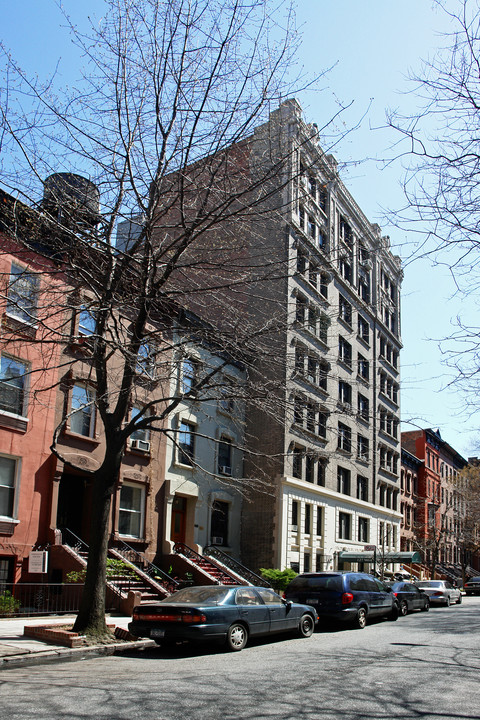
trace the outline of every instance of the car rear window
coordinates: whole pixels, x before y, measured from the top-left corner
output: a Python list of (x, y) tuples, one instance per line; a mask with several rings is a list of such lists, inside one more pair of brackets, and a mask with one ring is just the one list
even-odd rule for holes
[(288, 590), (301, 592), (302, 591), (323, 591), (342, 592), (343, 589), (342, 576), (338, 575), (333, 575), (331, 576), (298, 576), (290, 583)]
[(419, 587), (428, 588), (442, 588), (444, 587), (443, 582), (439, 581), (422, 581), (417, 583), (418, 588)]
[(471, 579), (467, 582), (470, 583), (476, 583), (476, 584), (480, 583), (480, 577), (472, 577), (474, 578), (469, 578)]

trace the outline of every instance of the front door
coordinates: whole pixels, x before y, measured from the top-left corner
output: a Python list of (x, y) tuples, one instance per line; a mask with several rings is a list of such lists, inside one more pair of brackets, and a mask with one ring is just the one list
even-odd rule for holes
[(187, 504), (187, 498), (175, 495), (172, 506), (171, 531), (171, 540), (175, 543), (185, 543), (186, 518)]

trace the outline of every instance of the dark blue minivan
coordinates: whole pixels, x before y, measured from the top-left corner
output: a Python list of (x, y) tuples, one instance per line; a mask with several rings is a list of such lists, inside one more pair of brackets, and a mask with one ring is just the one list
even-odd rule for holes
[(328, 618), (332, 620), (350, 623), (358, 628), (364, 628), (368, 619), (376, 617), (385, 617), (391, 620), (397, 620), (399, 613), (398, 601), (390, 588), (381, 581), (373, 576), (365, 573), (355, 572), (335, 572), (308, 573), (300, 574), (290, 583), (285, 592), (285, 599), (310, 605), (316, 609), (320, 620)]

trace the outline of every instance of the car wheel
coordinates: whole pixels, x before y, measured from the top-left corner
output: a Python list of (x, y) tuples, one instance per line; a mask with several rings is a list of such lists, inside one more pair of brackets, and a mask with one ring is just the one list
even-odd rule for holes
[(354, 621), (354, 626), (358, 629), (364, 629), (367, 623), (367, 612), (365, 608), (359, 608), (357, 612), (357, 614)]
[(462, 596), (460, 593), (458, 600), (457, 599), (457, 604), (461, 604), (462, 602)]
[(226, 642), (227, 648), (232, 651), (241, 651), (245, 646), (247, 642), (248, 638), (248, 632), (244, 625), (238, 623), (234, 623), (229, 629), (227, 633)]
[(408, 611), (408, 605), (406, 601), (405, 600), (401, 600), (403, 601), (400, 601), (400, 615), (405, 616), (407, 615)]
[(446, 601), (446, 605), (448, 608), (451, 604), (451, 600), (450, 595), (447, 595)]
[(301, 617), (298, 630), (300, 637), (305, 637), (305, 638), (309, 637), (313, 634), (314, 628), (314, 621), (311, 615), (306, 614)]
[(395, 602), (392, 607), (392, 609), (389, 615), (388, 614), (388, 619), (391, 621), (396, 621), (400, 615), (401, 614), (401, 609), (397, 603)]
[(421, 611), (428, 612), (430, 608), (430, 603), (427, 601), (424, 606), (425, 607), (421, 608)]

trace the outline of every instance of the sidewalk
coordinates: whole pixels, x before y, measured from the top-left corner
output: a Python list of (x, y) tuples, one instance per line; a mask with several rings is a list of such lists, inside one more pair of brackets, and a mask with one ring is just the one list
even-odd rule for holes
[[(109, 655), (136, 649), (155, 646), (154, 642), (150, 640), (140, 640), (133, 642), (120, 642), (109, 645), (93, 646), (77, 648), (70, 648), (49, 644), (23, 635), (25, 625), (69, 624), (74, 622), (75, 615), (56, 616), (23, 617), (11, 618), (0, 618), (0, 670), (54, 662), (78, 660), (100, 655)], [(109, 621), (119, 627), (126, 629), (131, 619), (129, 616), (113, 616), (109, 616)]]

